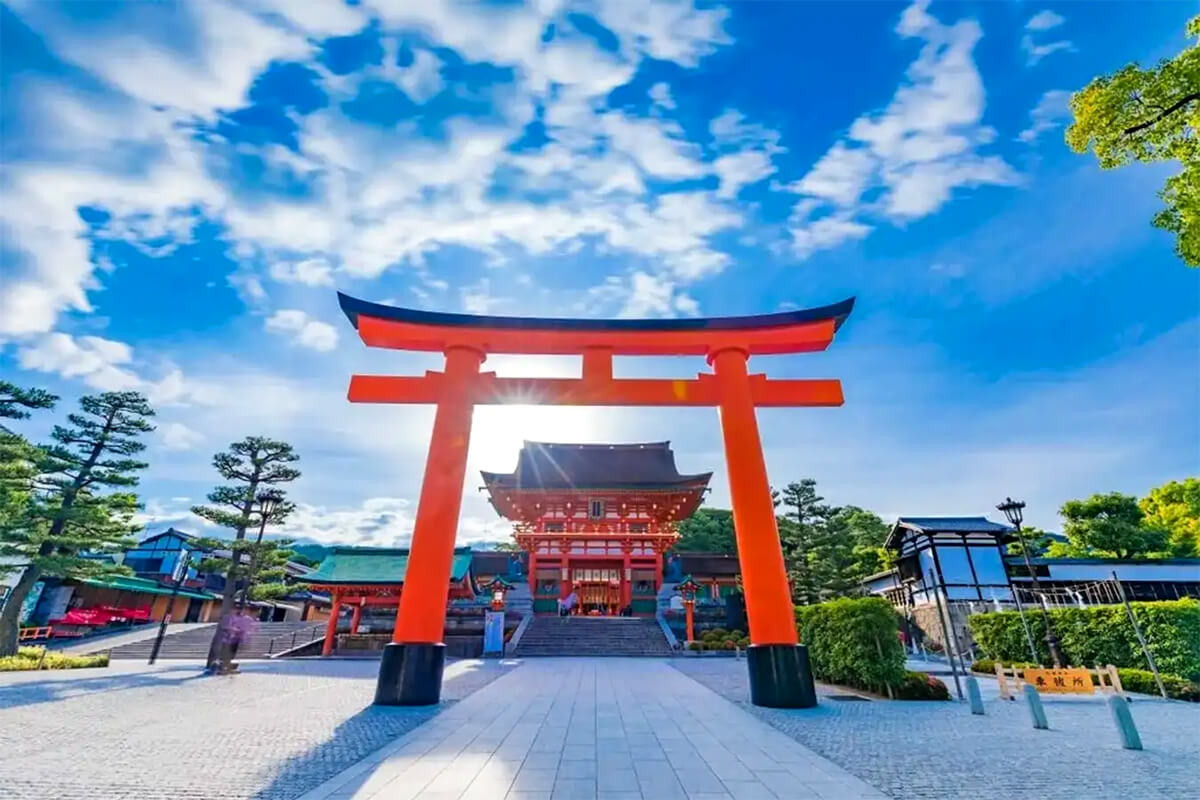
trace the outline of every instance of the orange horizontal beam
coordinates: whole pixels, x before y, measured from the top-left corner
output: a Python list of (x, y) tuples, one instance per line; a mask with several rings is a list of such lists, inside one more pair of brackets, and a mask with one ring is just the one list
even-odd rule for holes
[[(571, 378), (503, 378), (491, 373), (480, 373), (470, 386), (471, 401), (478, 405), (517, 404), (593, 406), (716, 406), (719, 401), (714, 375), (701, 373), (696, 379), (625, 379), (587, 380)], [(437, 404), (442, 394), (442, 373), (428, 371), (425, 376), (395, 376), (355, 375), (351, 377), (348, 400), (360, 403)], [(763, 407), (830, 407), (843, 405), (842, 385), (838, 379), (790, 379), (768, 380), (764, 374), (750, 375), (750, 389), (754, 404)]]
[(615, 355), (706, 355), (724, 349), (741, 349), (750, 354), (777, 354), (819, 351), (828, 347), (834, 336), (836, 323), (832, 319), (759, 328), (671, 330), (665, 331), (627, 330), (579, 330), (555, 328), (501, 328), (441, 326), (391, 320), (363, 315), (358, 318), (358, 332), (363, 342), (369, 346), (396, 349), (441, 352), (453, 347), (469, 347), (485, 353), (572, 355), (593, 348), (608, 349)]

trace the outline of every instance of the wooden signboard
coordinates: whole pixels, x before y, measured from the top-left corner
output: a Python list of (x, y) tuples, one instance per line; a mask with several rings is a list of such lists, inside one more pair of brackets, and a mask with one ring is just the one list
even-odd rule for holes
[(1075, 693), (1094, 694), (1094, 687), (1091, 676), (1091, 670), (1084, 668), (1046, 669), (1031, 669), (1024, 669), (1024, 681), (1036, 687), (1039, 692), (1054, 693)]

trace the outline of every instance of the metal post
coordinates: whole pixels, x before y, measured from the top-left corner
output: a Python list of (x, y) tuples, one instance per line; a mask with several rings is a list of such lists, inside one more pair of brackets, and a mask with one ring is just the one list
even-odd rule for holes
[(1133, 626), (1136, 636), (1150, 666), (1160, 693), (1164, 699), (1169, 699), (1155, 662), (1138, 623), (1115, 570), (1112, 574), (1122, 601)]
[(1023, 607), (1019, 597), (1019, 587), (1013, 585), (1013, 595), (1024, 630), (1031, 655), (1031, 662), (1036, 664), (1040, 663), (1034, 642), (1028, 622), (1024, 616)]
[(971, 713), (974, 715), (985, 715), (984, 707), (977, 679), (973, 676), (967, 676), (966, 681)]
[(1141, 740), (1127, 703), (1115, 694), (1108, 698), (1108, 703), (1122, 741), (1123, 749), (1143, 750)]
[(1038, 693), (1035, 687), (1031, 684), (1025, 683), (1023, 689), (1029, 708), (1034, 729), (1046, 730), (1049, 728), (1047, 719)]
[(148, 660), (148, 665), (153, 665), (156, 661), (170, 620), (171, 612), (187, 570), (187, 566), (190, 559), (190, 551), (181, 549), (179, 558), (179, 562), (176, 566), (176, 574), (174, 584)]
[(939, 618), (943, 631), (947, 656), (951, 669), (957, 696), (960, 702), (963, 698), (962, 688), (959, 679), (958, 672), (953, 655), (950, 634), (947, 628), (947, 619), (943, 605), (941, 595), (941, 590), (940, 586), (935, 586), (934, 590), (935, 598), (939, 612)]

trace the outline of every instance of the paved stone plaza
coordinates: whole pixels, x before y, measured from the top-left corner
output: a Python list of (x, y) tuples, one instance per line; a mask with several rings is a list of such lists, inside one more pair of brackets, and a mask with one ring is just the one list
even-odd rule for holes
[[(1000, 700), (995, 680), (980, 678), (987, 716), (972, 716), (965, 702), (841, 702), (824, 699), (817, 710), (789, 711), (756, 708), (748, 704), (748, 686), (744, 664), (712, 659), (675, 659), (672, 665), (801, 743), (896, 798), (1010, 798), (1126, 800), (1145, 798), (1200, 799), (1200, 705), (1137, 695), (1130, 707), (1145, 748), (1139, 752), (1122, 750), (1110, 710), (1102, 696), (1042, 696), (1051, 730), (1033, 730), (1026, 703)], [(940, 676), (954, 694), (953, 681), (949, 674)]]
[(740, 798), (843, 800), (892, 797), (1200, 798), (1194, 767), (1200, 760), (1200, 706), (1139, 698), (1132, 707), (1147, 749), (1141, 753), (1120, 750), (1107, 708), (1098, 700), (1048, 700), (1051, 731), (1032, 731), (1023, 704), (1001, 702), (985, 680), (988, 717), (972, 717), (962, 703), (836, 701), (825, 695), (819, 708), (802, 711), (765, 710), (745, 705), (745, 662), (728, 659), (570, 659), (499, 662), (460, 661), (448, 666), (444, 703), (438, 710), (371, 707), (377, 661), (311, 660), (246, 664), (244, 674), (225, 678), (201, 677), (200, 664), (176, 662), (151, 668), (124, 662), (104, 670), (0, 674), (0, 797), (123, 799), (406, 800), (441, 798), (648, 800)]

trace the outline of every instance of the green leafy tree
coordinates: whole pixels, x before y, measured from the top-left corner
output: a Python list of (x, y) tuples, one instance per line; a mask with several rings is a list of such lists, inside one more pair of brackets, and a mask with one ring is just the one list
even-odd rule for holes
[(1167, 531), (1168, 537), (1167, 549), (1173, 557), (1200, 557), (1200, 479), (1188, 478), (1182, 481), (1172, 481), (1151, 490), (1147, 496), (1139, 501), (1139, 506), (1144, 514), (1144, 524), (1151, 528)]
[(0, 613), (0, 657), (16, 653), (18, 614), (33, 585), (43, 576), (78, 576), (124, 569), (87, 556), (121, 551), (134, 544), (131, 535), (140, 527), (132, 522), (139, 503), (131, 489), (138, 483), (137, 473), (148, 465), (133, 458), (146, 447), (139, 437), (154, 429), (147, 419), (155, 414), (145, 398), (137, 392), (112, 392), (80, 398), (80, 412), (67, 415), (70, 426), (55, 426), (51, 435), (55, 443), (37, 447), (28, 505), (18, 524), (6, 525), (0, 533), (0, 555), (27, 564)]
[[(40, 389), (25, 389), (6, 381), (0, 381), (0, 531), (10, 525), (20, 524), (27, 516), (29, 502), (32, 496), (31, 482), (36, 473), (35, 467), (37, 451), (27, 439), (7, 427), (3, 421), (29, 418), (31, 410), (51, 409), (59, 397)], [(0, 575), (5, 574), (5, 565), (0, 564)]]
[[(1021, 533), (1032, 559), (1050, 555), (1057, 556), (1064, 556), (1069, 555), (1070, 547), (1054, 540), (1045, 530), (1032, 526), (1022, 526)], [(1014, 537), (1013, 541), (1009, 542), (1006, 548), (1007, 555), (1023, 556), (1022, 543)]]
[(290, 466), (300, 458), (289, 443), (256, 436), (252, 436), (231, 444), (227, 450), (214, 455), (213, 465), (227, 484), (218, 486), (206, 496), (211, 505), (193, 507), (192, 512), (216, 525), (233, 530), (233, 538), (204, 540), (203, 547), (228, 553), (226, 557), (211, 556), (201, 563), (200, 570), (225, 574), (226, 584), (223, 593), (219, 625), (214, 634), (207, 661), (210, 671), (227, 666), (230, 660), (227, 636), (229, 619), (233, 611), (239, 585), (247, 586), (253, 577), (250, 570), (265, 569), (279, 561), (280, 549), (279, 543), (247, 541), (247, 532), (272, 523), (270, 514), (264, 519), (262, 508), (269, 492), (300, 477), (300, 471)]
[[(1096, 78), (1088, 86), (1073, 95), (1071, 104), (1074, 120), (1066, 132), (1066, 143), (1078, 153), (1093, 151), (1103, 168), (1114, 168), (1137, 162), (1179, 161), (1183, 170), (1168, 179), (1160, 194), (1166, 206), (1152, 219), (1156, 226), (1175, 233), (1177, 254), (1190, 266), (1200, 266), (1200, 76), (1200, 41), (1192, 43), (1173, 59), (1164, 59), (1148, 70), (1131, 63), (1112, 74)], [(1200, 38), (1200, 15), (1189, 20), (1185, 31), (1189, 38)]]
[(818, 602), (819, 596), (817, 577), (814, 573), (814, 562), (817, 550), (825, 545), (824, 538), (828, 534), (827, 526), (834, 509), (823, 503), (824, 498), (816, 493), (816, 480), (806, 477), (799, 482), (789, 483), (781, 493), (782, 506), (787, 510), (780, 521), (780, 536), (794, 594), (798, 601), (809, 604)]
[(1115, 492), (1104, 494), (1096, 494), (1085, 500), (1072, 500), (1063, 505), (1059, 512), (1065, 521), (1065, 532), (1072, 550), (1076, 555), (1097, 555), (1121, 558), (1132, 558), (1163, 551), (1167, 543), (1167, 532), (1144, 525), (1144, 515), (1135, 497)]
[(680, 536), (673, 549), (678, 552), (710, 552), (736, 555), (737, 551), (735, 531), (731, 511), (726, 509), (699, 508), (692, 516), (680, 522), (678, 528)]

